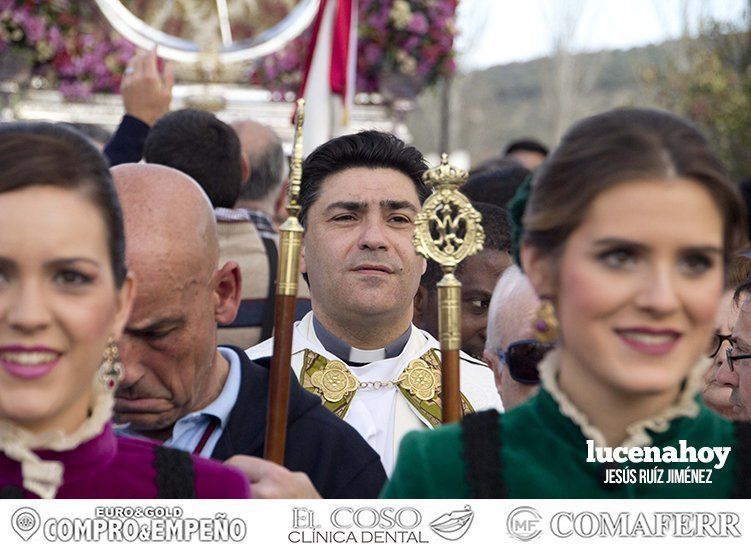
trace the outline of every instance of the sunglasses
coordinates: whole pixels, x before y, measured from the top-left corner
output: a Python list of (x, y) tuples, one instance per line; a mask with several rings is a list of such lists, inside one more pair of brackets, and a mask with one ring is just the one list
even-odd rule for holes
[(730, 342), (732, 337), (730, 334), (726, 335), (718, 333), (714, 333), (712, 339), (710, 346), (707, 352), (707, 356), (711, 358), (715, 357), (718, 354), (723, 343), (727, 341)]
[(746, 360), (751, 359), (751, 355), (747, 354), (734, 354), (734, 349), (731, 345), (731, 347), (726, 348), (726, 359), (728, 363), (731, 372), (735, 371), (735, 367), (738, 366), (737, 361)]
[(540, 379), (538, 371), (538, 366), (546, 354), (555, 347), (553, 344), (544, 344), (532, 339), (528, 340), (523, 340), (511, 343), (505, 351), (501, 349), (498, 353), (499, 362), (507, 364), (511, 378), (520, 383), (531, 385), (540, 384)]

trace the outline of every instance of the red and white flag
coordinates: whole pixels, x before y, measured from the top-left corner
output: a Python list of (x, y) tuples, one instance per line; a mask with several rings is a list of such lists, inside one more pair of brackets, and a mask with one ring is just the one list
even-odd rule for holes
[(321, 0), (313, 25), (313, 32), (310, 49), (308, 53), (299, 96), (303, 96), (306, 101), (306, 117), (304, 127), (304, 150), (306, 155), (316, 147), (331, 138), (348, 131), (356, 85), (358, 11), (357, 0)]

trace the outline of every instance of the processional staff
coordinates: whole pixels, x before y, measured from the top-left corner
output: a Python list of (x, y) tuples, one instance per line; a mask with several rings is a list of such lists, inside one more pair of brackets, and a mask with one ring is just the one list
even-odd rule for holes
[(458, 421), (461, 417), (460, 376), (461, 320), (461, 284), (455, 276), (454, 271), (461, 261), (483, 249), (485, 234), (480, 222), (481, 215), (457, 188), (467, 180), (468, 172), (448, 164), (448, 157), (444, 152), (440, 166), (427, 170), (422, 180), (435, 191), (425, 202), (421, 212), (417, 215), (413, 243), (418, 254), (437, 262), (445, 274), (438, 284), (439, 337), (441, 349), (441, 395), (443, 424)]
[(298, 99), (295, 121), (295, 134), (290, 166), (290, 176), (287, 209), (289, 216), (280, 228), (280, 238), (279, 261), (276, 285), (274, 312), (274, 332), (273, 353), (270, 366), (269, 385), (269, 393), (264, 458), (279, 464), (284, 464), (291, 364), (291, 353), (299, 272), (300, 251), (304, 230), (297, 217), (300, 211), (299, 198), (302, 170), (303, 152), (302, 129), (304, 117), (304, 99)]

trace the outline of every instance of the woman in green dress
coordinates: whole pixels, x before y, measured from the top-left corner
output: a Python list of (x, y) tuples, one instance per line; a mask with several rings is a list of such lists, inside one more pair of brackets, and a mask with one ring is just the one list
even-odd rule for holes
[(545, 342), (556, 337), (557, 346), (540, 365), (541, 393), (508, 413), (484, 412), (438, 429), (409, 435), (402, 442), (395, 471), (382, 496), (389, 498), (491, 497), (528, 498), (695, 498), (751, 496), (751, 435), (746, 424), (734, 424), (709, 411), (699, 400), (708, 344), (723, 291), (727, 259), (746, 243), (745, 210), (738, 192), (700, 133), (687, 122), (664, 111), (625, 108), (593, 116), (574, 125), (534, 177), (522, 221), (521, 263), (543, 303), (535, 327)]

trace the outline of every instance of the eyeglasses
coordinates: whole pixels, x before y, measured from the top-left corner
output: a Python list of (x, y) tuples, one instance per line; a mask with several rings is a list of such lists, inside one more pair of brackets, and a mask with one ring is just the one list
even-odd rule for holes
[(730, 342), (732, 337), (731, 334), (726, 335), (718, 333), (714, 333), (712, 339), (710, 346), (706, 355), (711, 358), (715, 357), (719, 352), (723, 342), (727, 341)]
[(498, 350), (498, 357), (500, 362), (507, 364), (511, 378), (520, 383), (531, 385), (540, 383), (538, 370), (538, 366), (546, 354), (554, 348), (554, 344), (543, 344), (535, 340), (523, 340), (511, 343), (506, 351), (502, 349)]
[(731, 372), (735, 370), (736, 361), (745, 360), (751, 359), (751, 354), (742, 354), (734, 355), (733, 352), (734, 348), (732, 346), (727, 348), (726, 349), (726, 358)]

